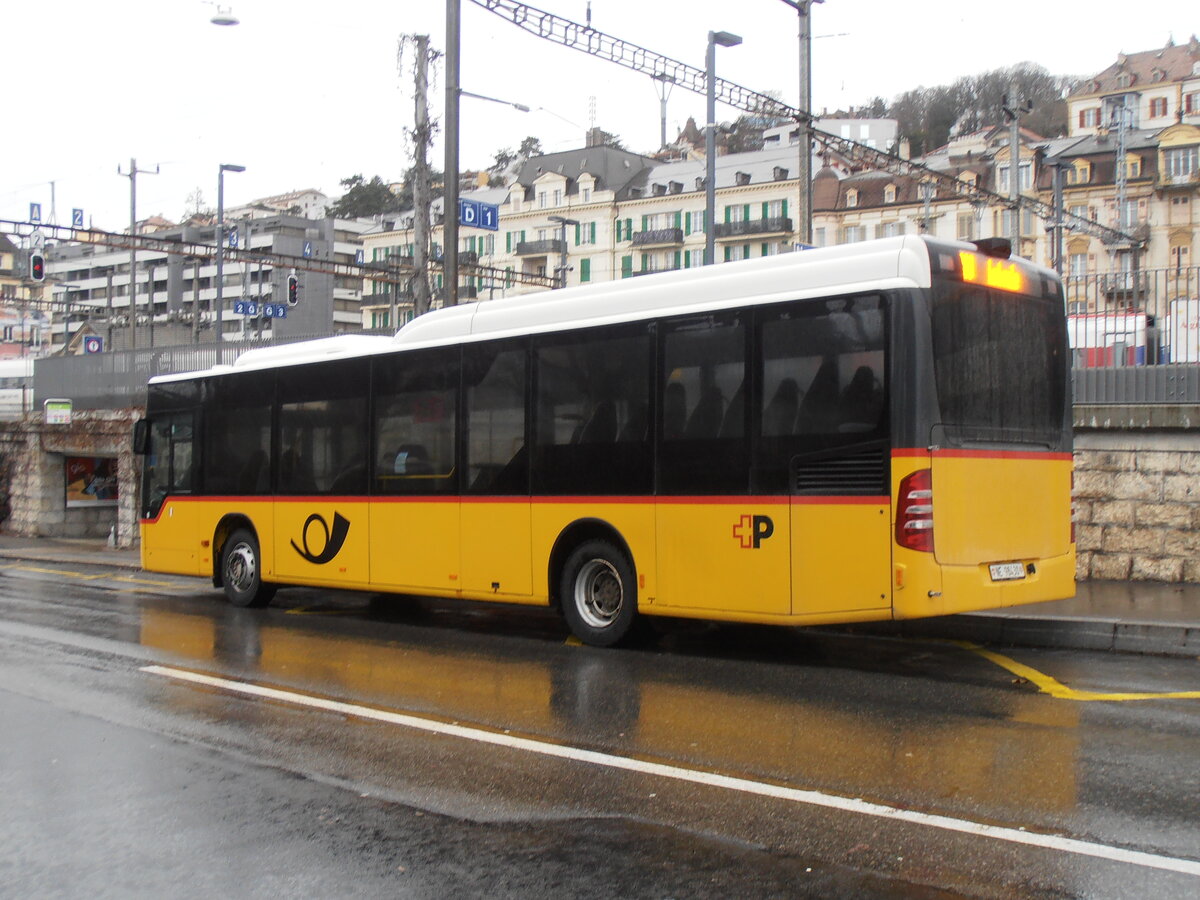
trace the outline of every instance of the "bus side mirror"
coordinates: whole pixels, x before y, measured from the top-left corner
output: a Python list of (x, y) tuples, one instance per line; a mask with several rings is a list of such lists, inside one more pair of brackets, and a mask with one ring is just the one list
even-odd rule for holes
[(150, 434), (148, 422), (144, 419), (140, 419), (135, 423), (133, 433), (133, 453), (144, 456), (149, 452), (149, 436)]

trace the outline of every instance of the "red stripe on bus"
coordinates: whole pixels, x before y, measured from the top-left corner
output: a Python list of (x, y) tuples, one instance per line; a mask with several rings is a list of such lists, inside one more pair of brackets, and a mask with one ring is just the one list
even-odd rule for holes
[[(238, 506), (248, 503), (294, 503), (317, 504), (362, 503), (464, 503), (483, 504), (528, 503), (542, 505), (723, 505), (887, 505), (890, 501), (889, 496), (811, 495), (797, 496), (783, 495), (653, 496), (498, 496), (422, 495), (400, 496), (277, 496), (261, 495), (252, 497), (208, 496), (184, 496), (168, 498), (168, 503), (192, 502)], [(156, 524), (163, 514), (161, 510), (154, 518), (140, 518), (138, 523), (148, 525)]]
[(931, 456), (949, 458), (994, 459), (1057, 460), (1073, 460), (1073, 454), (1069, 453), (1042, 451), (975, 450), (942, 449), (932, 450), (917, 448), (893, 449), (892, 458), (927, 458)]

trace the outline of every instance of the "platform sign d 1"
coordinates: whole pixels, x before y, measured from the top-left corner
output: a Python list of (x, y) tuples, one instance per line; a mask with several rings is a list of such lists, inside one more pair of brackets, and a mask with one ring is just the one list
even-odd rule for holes
[(485, 203), (476, 200), (459, 198), (459, 222), (461, 226), (481, 228), (494, 231), (498, 230), (499, 216), (499, 205)]

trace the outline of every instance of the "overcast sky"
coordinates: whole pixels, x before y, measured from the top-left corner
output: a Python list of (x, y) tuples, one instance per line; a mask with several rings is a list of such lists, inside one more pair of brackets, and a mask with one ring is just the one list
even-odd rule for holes
[[(194, 0), (44, 0), (4, 3), (6, 39), (0, 62), (11, 110), (0, 156), (0, 218), (25, 220), (32, 200), (40, 202), (48, 220), (54, 181), (58, 224), (70, 224), (71, 208), (82, 208), (89, 223), (109, 231), (128, 228), (129, 211), (129, 161), (160, 174), (138, 176), (138, 218), (157, 213), (177, 222), (195, 188), (215, 207), (219, 163), (245, 164), (246, 173), (226, 175), (226, 206), (305, 187), (340, 195), (340, 180), (355, 173), (397, 181), (412, 161), (404, 130), (413, 123), (412, 75), (397, 68), (397, 42), (402, 34), (428, 33), (435, 48), (444, 49), (445, 5), (437, 0), (237, 0), (230, 5), (241, 24), (229, 28), (209, 24), (217, 6)], [(1182, 0), (1140, 0), (1135, 14), (1115, 12), (1108, 5), (1022, 0), (997, 3), (930, 0), (829, 0), (813, 7), (813, 110), (843, 108), (1023, 61), (1034, 61), (1056, 74), (1091, 75), (1114, 62), (1118, 53), (1152, 49), (1200, 30), (1193, 3)], [(535, 134), (549, 151), (582, 146), (594, 97), (595, 124), (619, 136), (630, 150), (649, 152), (658, 147), (660, 116), (655, 84), (647, 77), (527, 34), (469, 0), (462, 0), (462, 89), (528, 105), (531, 113), (468, 98), (462, 99), (461, 167), (486, 167), (497, 150)], [(591, 0), (593, 28), (702, 68), (708, 30), (733, 31), (744, 38), (742, 46), (718, 49), (718, 75), (757, 91), (776, 90), (793, 105), (798, 97), (797, 14), (781, 0), (673, 0)], [(668, 99), (668, 138), (691, 116), (703, 124), (704, 98), (676, 88)], [(580, 22), (585, 20), (587, 0), (536, 0), (537, 7)], [(435, 73), (431, 110), (440, 119), (445, 82)], [(431, 162), (441, 170), (444, 148), (437, 140)], [(719, 106), (718, 119), (731, 120), (738, 112)]]

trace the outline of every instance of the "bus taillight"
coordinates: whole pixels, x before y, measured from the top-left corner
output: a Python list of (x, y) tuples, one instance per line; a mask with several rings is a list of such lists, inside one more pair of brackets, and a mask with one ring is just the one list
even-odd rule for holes
[(902, 479), (899, 491), (899, 500), (896, 521), (896, 540), (899, 545), (916, 551), (933, 552), (933, 501), (931, 469), (920, 469)]

